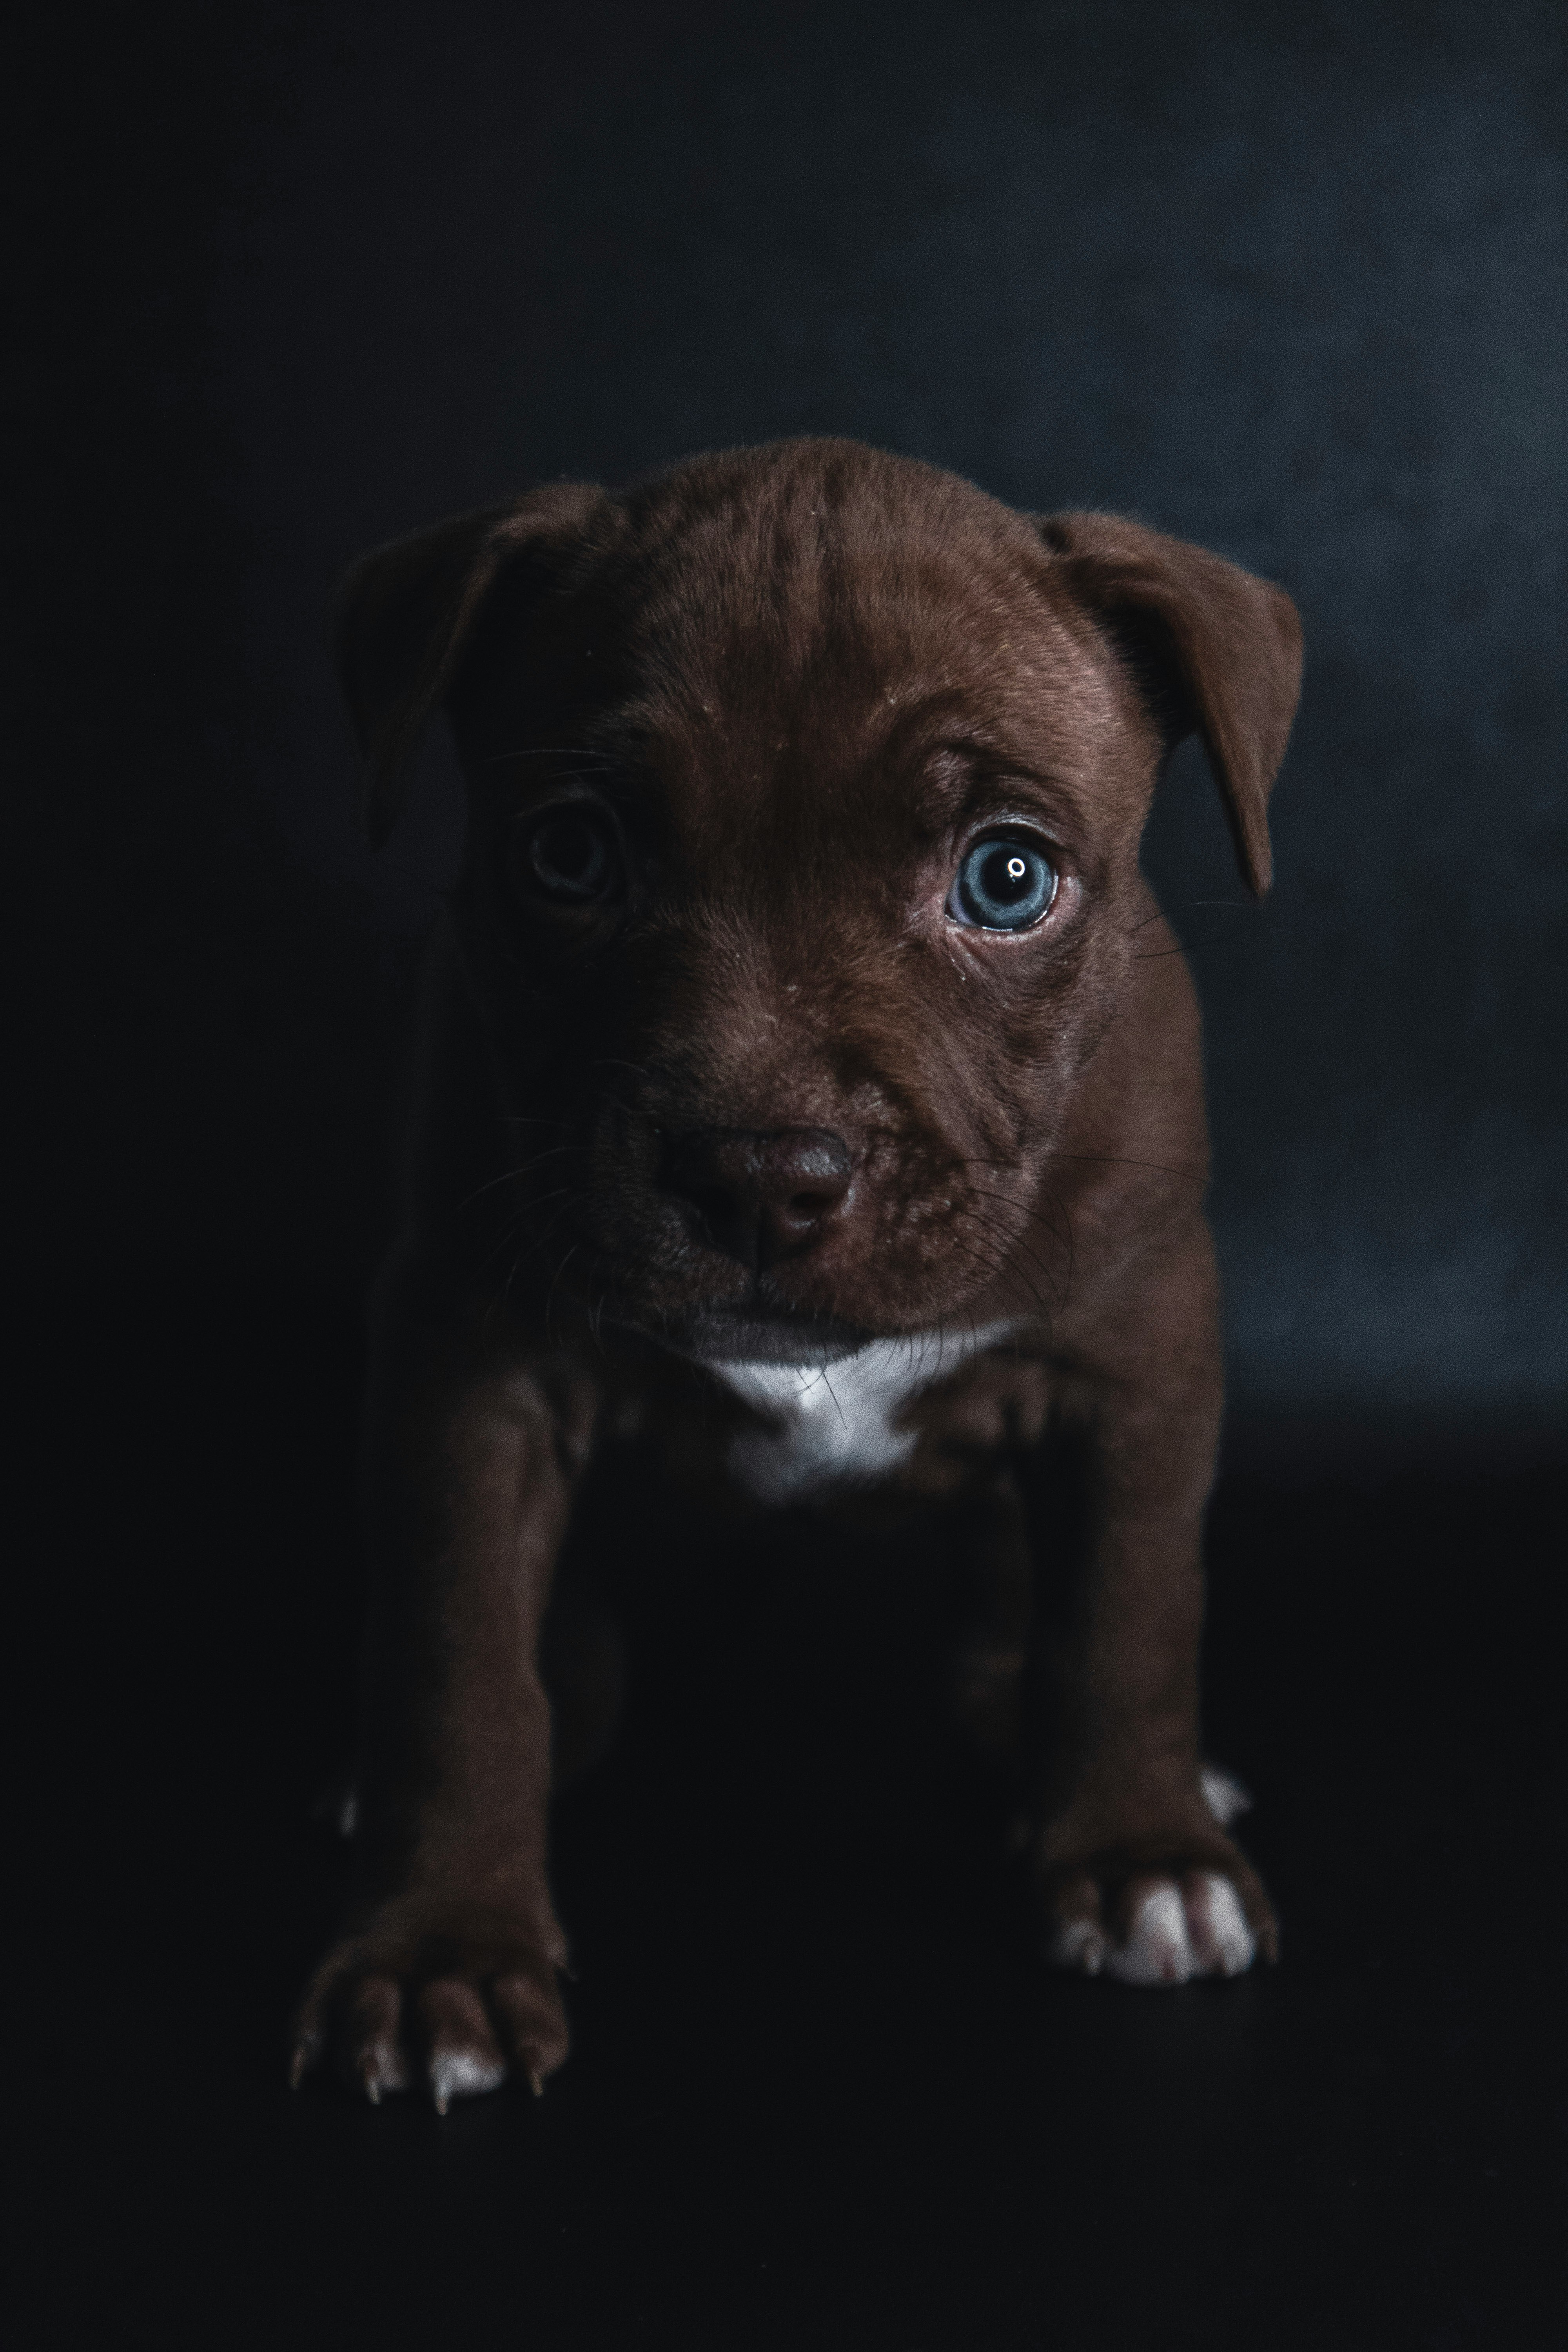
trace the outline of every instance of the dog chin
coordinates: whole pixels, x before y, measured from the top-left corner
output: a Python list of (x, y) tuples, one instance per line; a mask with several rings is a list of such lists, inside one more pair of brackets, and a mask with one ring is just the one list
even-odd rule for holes
[(828, 1315), (807, 1319), (770, 1314), (761, 1308), (748, 1311), (707, 1307), (694, 1310), (676, 1323), (667, 1323), (656, 1335), (667, 1348), (687, 1358), (704, 1362), (740, 1362), (784, 1366), (829, 1365), (861, 1350), (877, 1335)]

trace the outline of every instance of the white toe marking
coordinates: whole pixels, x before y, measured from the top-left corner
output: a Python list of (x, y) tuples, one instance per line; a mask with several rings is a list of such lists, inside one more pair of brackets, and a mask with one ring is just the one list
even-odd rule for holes
[(1161, 1986), (1184, 1983), (1195, 1970), (1195, 1960), (1187, 1935), (1185, 1913), (1176, 1885), (1167, 1881), (1147, 1893), (1140, 1906), (1126, 1946), (1110, 1952), (1105, 1962), (1106, 1973), (1117, 1981), (1138, 1986)]
[(1248, 1791), (1233, 1775), (1215, 1766), (1206, 1764), (1200, 1770), (1200, 1785), (1205, 1803), (1215, 1820), (1224, 1827), (1250, 1808), (1253, 1801)]
[(382, 2095), (404, 2092), (407, 2087), (406, 2070), (397, 2051), (383, 2049), (368, 2053), (360, 2061), (359, 2082), (372, 2104), (379, 2105)]
[(1186, 1902), (1189, 1934), (1202, 1969), (1229, 1977), (1245, 1972), (1255, 1956), (1255, 1942), (1233, 1885), (1223, 1875), (1205, 1873)]
[(1047, 1949), (1047, 1958), (1051, 1966), (1089, 1975), (1097, 1975), (1104, 1965), (1106, 1950), (1105, 1938), (1099, 1927), (1091, 1922), (1080, 1919), (1063, 1923), (1058, 1927)]
[(485, 2094), (500, 2086), (505, 2076), (505, 2066), (498, 2060), (487, 2060), (468, 2051), (441, 2051), (433, 2057), (430, 2067), (430, 2082), (435, 2103), (443, 2113), (451, 2097)]

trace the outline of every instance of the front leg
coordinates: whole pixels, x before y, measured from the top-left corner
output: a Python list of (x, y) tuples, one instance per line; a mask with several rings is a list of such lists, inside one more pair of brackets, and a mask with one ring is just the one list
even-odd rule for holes
[(566, 2055), (567, 2030), (556, 1980), (567, 1949), (552, 1905), (545, 1862), (551, 1717), (537, 1663), (540, 1629), (568, 1508), (573, 1469), (584, 1450), (593, 1405), (579, 1386), (491, 1360), (454, 1332), (410, 1320), (388, 1349), (368, 1423), (368, 1514), (373, 1580), (365, 1664), (353, 1887), (342, 1931), (311, 1981), (299, 2016), (292, 2079), (324, 2062), (373, 2100), (423, 2079), (443, 2113), (451, 2096), (492, 2089), (513, 2072), (538, 2089)]
[(1022, 1469), (1037, 1582), (1026, 1700), (1036, 1798), (1032, 1853), (1047, 1957), (1056, 1965), (1142, 1985), (1177, 1984), (1195, 1976), (1239, 1974), (1258, 1953), (1277, 1958), (1278, 1928), (1263, 1884), (1215, 1816), (1201, 1767), (1197, 1666), (1203, 1611), (1202, 1522), (1219, 1428), (1218, 1352), (1201, 1344), (1212, 1318), (1182, 1349), (1151, 1348), (1140, 1361), (1079, 1375), (1071, 1385), (1054, 1436)]

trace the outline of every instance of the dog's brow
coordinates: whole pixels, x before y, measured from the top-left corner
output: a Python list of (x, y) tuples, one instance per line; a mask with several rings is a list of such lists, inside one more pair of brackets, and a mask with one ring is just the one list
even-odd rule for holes
[(1073, 804), (1072, 788), (1066, 776), (1045, 770), (994, 737), (966, 736), (932, 746), (919, 767), (918, 786), (922, 802), (935, 814), (951, 820), (1016, 787), (1056, 806)]
[(599, 793), (612, 797), (641, 780), (645, 764), (638, 755), (643, 747), (627, 745), (618, 749), (578, 744), (570, 746), (523, 747), (487, 756), (482, 765), (506, 767), (534, 761), (552, 761), (552, 769), (542, 773), (521, 768), (520, 780), (530, 786), (542, 785), (546, 791), (558, 782), (587, 783)]

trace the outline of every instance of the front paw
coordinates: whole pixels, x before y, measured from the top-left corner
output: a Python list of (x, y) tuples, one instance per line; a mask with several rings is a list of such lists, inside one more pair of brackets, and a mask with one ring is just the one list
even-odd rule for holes
[(1202, 1977), (1231, 1978), (1245, 1972), (1258, 1954), (1271, 1961), (1278, 1958), (1278, 1925), (1262, 1885), (1234, 1843), (1205, 1839), (1198, 1852), (1150, 1853), (1145, 1841), (1123, 1853), (1101, 1852), (1075, 1864), (1058, 1864), (1040, 1873), (1044, 1957), (1055, 1967), (1141, 1987), (1175, 1987)]
[(559, 1929), (430, 1915), (410, 1916), (407, 1906), (393, 1904), (332, 1948), (312, 1980), (298, 2013), (290, 2070), (293, 2086), (323, 2065), (375, 2104), (385, 2095), (422, 2084), (442, 2115), (452, 2099), (494, 2090), (510, 2077), (527, 2082), (537, 2095), (567, 2054), (569, 2036), (556, 1977), (566, 1955)]

